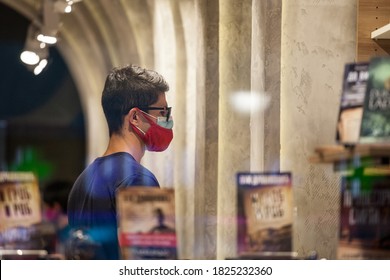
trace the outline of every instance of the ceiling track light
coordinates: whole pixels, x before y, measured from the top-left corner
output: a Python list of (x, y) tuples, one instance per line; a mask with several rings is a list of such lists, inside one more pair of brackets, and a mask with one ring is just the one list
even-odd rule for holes
[(39, 34), (39, 29), (35, 23), (31, 23), (29, 27), (28, 27), (26, 39), (24, 49), (20, 56), (20, 58), (26, 65), (28, 69), (33, 71), (36, 75), (40, 73), (46, 67), (47, 63), (48, 53), (48, 49), (45, 44), (38, 41), (37, 38), (37, 34)]
[(42, 13), (43, 21), (41, 29), (41, 33), (37, 36), (37, 39), (42, 42), (48, 44), (56, 44), (57, 42), (57, 34), (61, 24), (59, 15), (55, 10), (55, 5), (56, 1), (52, 0), (44, 0), (43, 3), (43, 8)]
[(34, 65), (38, 63), (39, 61), (39, 56), (33, 51), (25, 50), (21, 53), (20, 58), (22, 61), (24, 63), (28, 65)]
[(37, 34), (38, 34), (38, 30), (37, 26), (33, 23), (28, 27), (27, 34), (24, 49), (20, 57), (22, 61), (26, 64), (30, 65), (34, 65), (38, 63), (42, 57), (47, 56), (47, 54), (46, 45), (39, 42), (36, 38)]
[(59, 0), (57, 0), (54, 5), (55, 7), (55, 11), (59, 13), (70, 13), (72, 10), (73, 1)]
[(73, 9), (72, 7), (75, 3), (83, 1), (81, 0), (56, 0), (54, 3), (54, 10), (59, 13), (71, 13)]
[(53, 36), (43, 35), (44, 34), (41, 34), (37, 35), (36, 39), (41, 42), (45, 44), (49, 44), (52, 45), (57, 43), (57, 37)]
[(41, 9), (42, 22), (34, 22), (29, 25), (24, 49), (20, 56), (21, 61), (26, 64), (27, 68), (32, 71), (35, 75), (39, 75), (44, 70), (48, 63), (48, 53), (49, 55), (48, 47), (57, 43), (57, 34), (61, 26), (60, 15), (62, 13), (70, 13), (74, 4), (83, 1), (81, 0), (43, 0), (42, 11)]
[(33, 71), (33, 72), (35, 75), (39, 75), (44, 69), (47, 65), (48, 64), (48, 60), (46, 59), (42, 59), (35, 67)]

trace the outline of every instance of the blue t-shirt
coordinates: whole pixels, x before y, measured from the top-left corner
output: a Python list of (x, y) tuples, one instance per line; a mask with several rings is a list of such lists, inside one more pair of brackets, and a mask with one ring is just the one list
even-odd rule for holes
[[(84, 244), (89, 244), (93, 248), (94, 252), (87, 253), (87, 258), (94, 259), (120, 259), (117, 231), (117, 220), (116, 203), (115, 199), (116, 191), (119, 187), (136, 186), (159, 186), (157, 179), (150, 171), (138, 163), (130, 154), (123, 152), (113, 154), (98, 158), (86, 168), (76, 180), (69, 195), (68, 206), (68, 214), (69, 224), (73, 230), (83, 229), (91, 240), (85, 240)], [(72, 249), (80, 251), (80, 247)]]

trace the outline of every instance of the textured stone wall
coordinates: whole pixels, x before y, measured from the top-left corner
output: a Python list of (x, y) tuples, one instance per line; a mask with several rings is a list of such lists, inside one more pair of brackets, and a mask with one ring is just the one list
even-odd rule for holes
[(236, 191), (235, 174), (240, 170), (250, 170), (250, 119), (249, 114), (235, 110), (235, 96), (241, 91), (249, 91), (251, 78), (250, 74), (251, 56), (251, 0), (243, 1), (220, 1), (220, 22), (219, 75), (220, 82), (219, 93), (219, 143), (218, 166), (218, 219), (217, 252), (217, 258), (233, 257), (236, 253), (236, 228), (235, 224), (236, 210)]
[(353, 61), (355, 57), (356, 1), (349, 0), (331, 1), (324, 1), (298, 0), (294, 1), (284, 0), (282, 16), (282, 52), (281, 59), (282, 63), (281, 88), (281, 170), (292, 171), (296, 211), (294, 227), (294, 248), (301, 254), (306, 254), (313, 250), (317, 250), (321, 258), (336, 258), (339, 206), (339, 175), (334, 173), (330, 165), (316, 165), (308, 162), (308, 158), (313, 152), (316, 146), (331, 144), (335, 143), (335, 133), (344, 64)]

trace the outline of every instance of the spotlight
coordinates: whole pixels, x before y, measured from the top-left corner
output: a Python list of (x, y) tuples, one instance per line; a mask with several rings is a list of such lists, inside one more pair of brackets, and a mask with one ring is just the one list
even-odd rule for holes
[(38, 63), (39, 61), (39, 57), (35, 52), (31, 51), (28, 51), (26, 50), (21, 53), (20, 57), (23, 63), (30, 65), (34, 65)]
[(48, 49), (44, 43), (39, 42), (36, 38), (38, 33), (38, 29), (35, 23), (31, 23), (28, 29), (24, 50), (20, 56), (21, 60), (25, 63), (28, 69), (34, 72), (35, 76), (36, 75), (40, 74), (47, 64), (48, 53)]
[(33, 75), (38, 75), (45, 69), (48, 64), (48, 57), (46, 56), (39, 57), (38, 55), (38, 62), (33, 65), (31, 64), (26, 64), (27, 69), (33, 72), (35, 74)]
[(54, 5), (54, 10), (59, 13), (70, 13), (72, 10), (72, 6), (73, 2), (64, 0), (57, 0)]
[(47, 65), (48, 62), (47, 59), (42, 59), (34, 69), (33, 71), (35, 75), (39, 75)]
[(37, 40), (43, 43), (48, 44), (55, 44), (57, 42), (57, 38), (55, 36), (51, 36), (40, 34), (37, 36)]
[(48, 63), (48, 53), (49, 53), (47, 48), (44, 48), (43, 50), (42, 48), (39, 54), (39, 60), (38, 64), (34, 65), (34, 69), (32, 70), (35, 75), (38, 75), (44, 70)]
[(37, 36), (37, 39), (42, 42), (48, 44), (55, 44), (57, 41), (57, 33), (60, 26), (60, 19), (59, 14), (55, 12), (55, 4), (54, 0), (44, 0), (43, 5), (43, 24), (41, 29), (41, 33)]
[(21, 59), (25, 64), (30, 65), (34, 65), (38, 63), (41, 59), (46, 58), (48, 54), (47, 52), (46, 45), (39, 42), (36, 38), (36, 34), (38, 33), (38, 29), (34, 23), (32, 23), (29, 27), (27, 33), (24, 50), (23, 51), (20, 56)]
[(59, 13), (71, 13), (73, 9), (72, 6), (74, 4), (78, 2), (80, 2), (83, 0), (56, 0), (56, 1), (54, 4), (54, 10)]
[(66, 13), (70, 13), (72, 11), (72, 7), (73, 6), (69, 5), (65, 7), (64, 12)]

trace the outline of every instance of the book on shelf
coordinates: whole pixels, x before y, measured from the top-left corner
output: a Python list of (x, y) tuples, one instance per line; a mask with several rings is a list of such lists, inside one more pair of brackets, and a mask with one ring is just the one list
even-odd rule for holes
[(136, 259), (140, 260), (149, 259), (177, 259), (177, 249), (175, 219), (175, 199), (174, 190), (170, 188), (140, 187), (128, 187), (124, 188), (119, 188), (116, 195), (118, 218), (118, 233), (122, 259)]
[(358, 142), (363, 112), (363, 107), (364, 99), (368, 77), (369, 62), (361, 62), (359, 63), (349, 63), (345, 65), (344, 69), (343, 84), (338, 119), (336, 133), (336, 142), (340, 144), (354, 144)]
[(365, 143), (369, 143), (386, 142), (390, 141), (390, 56), (385, 57), (375, 57), (370, 60), (369, 69), (369, 74), (367, 83), (363, 109), (363, 114), (360, 132), (360, 142)]
[(37, 180), (33, 173), (27, 172), (0, 172), (0, 232), (14, 227), (27, 227), (33, 224), (41, 222), (41, 203), (39, 187)]
[(370, 175), (350, 176), (343, 176), (341, 179), (341, 194), (339, 240), (337, 254), (337, 259), (390, 259), (390, 174), (383, 175), (375, 174)]
[(41, 243), (38, 234), (38, 228), (34, 226), (42, 221), (41, 208), (41, 199), (38, 182), (36, 176), (31, 172), (8, 172), (4, 171), (0, 173), (0, 248), (19, 249), (29, 249), (32, 247), (37, 248)]
[(287, 172), (276, 173), (272, 172), (263, 172), (257, 173), (243, 172), (237, 174), (237, 206), (237, 248), (239, 257), (244, 257), (253, 256), (254, 259), (258, 254), (271, 253), (268, 258), (272, 258), (272, 252), (275, 255), (292, 251), (292, 233), (293, 211), (293, 203), (291, 173)]

